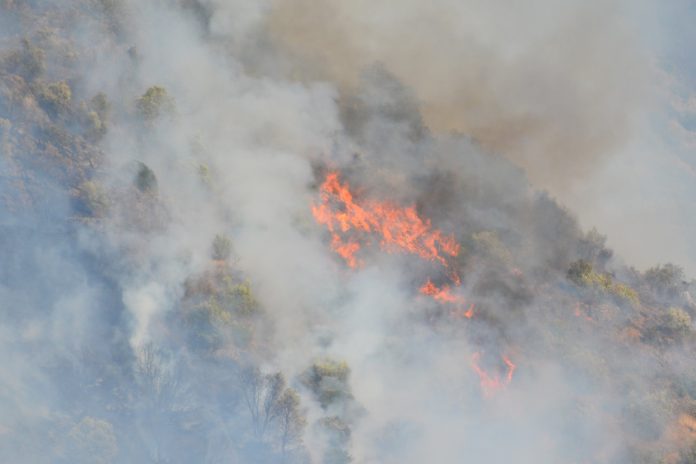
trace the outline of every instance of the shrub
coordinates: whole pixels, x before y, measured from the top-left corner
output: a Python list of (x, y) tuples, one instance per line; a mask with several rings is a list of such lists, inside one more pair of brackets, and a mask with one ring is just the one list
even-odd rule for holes
[(44, 73), (45, 69), (45, 54), (43, 50), (33, 45), (26, 39), (22, 39), (22, 48), (10, 55), (7, 59), (8, 68), (13, 72), (29, 80), (34, 79)]
[(314, 394), (323, 408), (327, 408), (329, 405), (352, 398), (348, 384), (348, 379), (350, 370), (346, 362), (328, 359), (324, 359), (316, 362), (305, 372), (303, 380), (305, 384)]
[(281, 450), (284, 455), (289, 445), (301, 443), (302, 432), (306, 424), (306, 419), (304, 414), (300, 408), (300, 400), (299, 396), (295, 390), (289, 388), (283, 394), (280, 399), (278, 407), (278, 419), (280, 427)]
[(149, 122), (153, 121), (162, 115), (173, 115), (175, 108), (175, 104), (173, 98), (169, 96), (165, 88), (158, 86), (152, 86), (136, 101), (136, 106), (140, 114), (145, 121)]
[(231, 299), (237, 306), (242, 314), (249, 315), (257, 311), (259, 305), (253, 293), (250, 284), (247, 282), (246, 282), (235, 285), (228, 286), (227, 291), (227, 298)]
[(626, 300), (630, 302), (634, 305), (638, 305), (640, 301), (637, 293), (634, 289), (629, 286), (625, 284), (619, 283), (614, 283), (611, 288), (610, 291), (613, 295), (621, 299)]
[(100, 185), (92, 181), (84, 181), (79, 188), (81, 194), (81, 198), (90, 214), (95, 217), (103, 217), (108, 211), (110, 204), (109, 198), (100, 186)]
[(661, 344), (673, 343), (684, 339), (691, 331), (692, 322), (691, 318), (687, 312), (680, 308), (672, 307), (658, 317), (653, 318), (652, 322), (649, 327), (645, 332), (645, 339)]
[(85, 117), (88, 130), (88, 136), (95, 140), (99, 140), (106, 133), (108, 120), (111, 106), (107, 98), (103, 93), (100, 93), (91, 99), (88, 105), (85, 105)]
[(588, 261), (582, 259), (572, 263), (567, 272), (567, 278), (579, 286), (596, 289), (613, 296), (621, 300), (627, 301), (634, 305), (638, 305), (640, 301), (637, 292), (628, 285), (621, 283), (616, 283), (609, 274), (596, 272)]
[(285, 453), (288, 446), (299, 442), (306, 422), (304, 415), (300, 408), (300, 402), (299, 395), (291, 388), (287, 388), (284, 376), (279, 372), (272, 374), (262, 374), (258, 368), (251, 367), (243, 370), (240, 376), (240, 389), (251, 419), (254, 432), (257, 438), (261, 440), (272, 431), (278, 436), (283, 454)]
[(683, 337), (691, 331), (692, 323), (690, 315), (686, 311), (681, 308), (674, 307), (669, 309), (665, 315), (663, 316), (664, 326), (670, 333), (677, 337)]
[(589, 279), (588, 276), (593, 272), (592, 265), (587, 261), (582, 259), (572, 263), (567, 271), (567, 275), (568, 279), (578, 285), (582, 286), (586, 285)]
[(111, 110), (111, 105), (106, 95), (100, 92), (96, 95), (90, 100), (90, 107), (103, 119), (107, 118)]
[(347, 447), (352, 433), (350, 428), (340, 417), (334, 416), (322, 418), (319, 423), (326, 435), (327, 441), (327, 447), (324, 453), (324, 457), (323, 462), (330, 464), (347, 464), (351, 462), (352, 458), (347, 450)]
[(68, 84), (64, 81), (57, 82), (47, 85), (42, 84), (37, 86), (36, 91), (37, 97), (42, 107), (48, 112), (53, 115), (58, 115), (66, 113), (69, 109), (72, 98), (72, 91)]
[(349, 367), (345, 361), (339, 361), (328, 359), (324, 359), (313, 364), (312, 368), (315, 376), (319, 378), (332, 377), (337, 379), (343, 382), (347, 381), (350, 371)]
[(154, 173), (145, 163), (139, 162), (139, 167), (138, 172), (136, 176), (135, 183), (136, 187), (143, 193), (155, 193), (157, 190), (157, 181), (156, 177)]
[(585, 236), (580, 239), (578, 247), (579, 255), (585, 260), (602, 268), (611, 257), (613, 253), (610, 249), (606, 248), (606, 236), (602, 235), (594, 228), (585, 234)]
[(222, 234), (223, 235), (217, 234), (214, 239), (212, 246), (212, 251), (211, 255), (214, 260), (219, 260), (223, 261), (227, 260), (230, 256), (232, 251), (232, 244), (230, 240), (226, 235)]
[(684, 272), (680, 267), (669, 263), (662, 266), (657, 266), (649, 269), (645, 272), (644, 279), (648, 286), (652, 290), (658, 295), (662, 297), (674, 298), (678, 296), (681, 289), (685, 286), (684, 281)]

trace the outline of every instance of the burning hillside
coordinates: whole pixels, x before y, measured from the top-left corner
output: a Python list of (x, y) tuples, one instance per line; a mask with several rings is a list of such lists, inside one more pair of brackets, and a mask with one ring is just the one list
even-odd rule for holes
[(338, 172), (329, 172), (321, 187), (322, 204), (313, 206), (312, 212), (317, 222), (326, 226), (332, 235), (332, 249), (342, 257), (350, 267), (356, 267), (358, 263), (356, 256), (362, 246), (357, 238), (350, 238), (350, 235), (365, 235), (369, 242), (370, 235), (377, 235), (380, 247), (389, 252), (400, 251), (416, 255), (423, 259), (436, 262), (447, 267), (446, 257), (457, 257), (461, 246), (450, 236), (446, 236), (439, 230), (433, 228), (429, 220), (420, 217), (413, 206), (403, 208), (386, 202), (367, 202), (360, 204), (355, 201), (348, 185), (341, 184)]
[[(471, 1), (203, 0), (0, 0), (0, 429), (0, 463), (402, 464), (480, 462), (495, 464), (696, 464), (696, 284), (678, 264), (645, 265), (645, 259), (663, 263), (690, 248), (691, 179), (679, 185), (690, 159), (675, 142), (656, 147), (664, 132), (631, 139), (643, 111), (691, 143), (692, 98), (676, 79), (646, 45), (661, 28), (649, 7), (619, 0), (543, 0), (538, 4)], [(667, 115), (656, 111), (644, 97), (669, 94)], [(638, 147), (629, 163), (615, 150)], [(611, 228), (609, 239), (590, 225)], [(659, 164), (642, 152), (660, 153)]]
[[(370, 244), (372, 237), (376, 235), (380, 247), (387, 252), (402, 252), (411, 254), (444, 267), (449, 278), (454, 286), (460, 286), (462, 282), (457, 270), (445, 258), (458, 256), (462, 246), (455, 240), (453, 235), (445, 236), (442, 231), (433, 228), (430, 220), (421, 218), (414, 206), (402, 207), (386, 202), (367, 201), (363, 203), (356, 201), (347, 183), (341, 183), (339, 173), (334, 171), (328, 173), (320, 188), (322, 202), (312, 207), (313, 216), (318, 223), (324, 225), (331, 234), (331, 247), (345, 262), (350, 268), (356, 268), (360, 264), (356, 255), (363, 247)], [(467, 300), (462, 296), (456, 295), (450, 285), (436, 286), (429, 278), (419, 289), (420, 293), (429, 297), (441, 304), (453, 306), (450, 312), (451, 317), (471, 319), (474, 315), (475, 304), (471, 303), (467, 309)], [(490, 396), (493, 392), (511, 381), (515, 366), (506, 356), (502, 357), (508, 370), (503, 381), (497, 376), (492, 377), (479, 366), (480, 353), (475, 353), (473, 359), (473, 367), (481, 380), (481, 386), (486, 396)]]

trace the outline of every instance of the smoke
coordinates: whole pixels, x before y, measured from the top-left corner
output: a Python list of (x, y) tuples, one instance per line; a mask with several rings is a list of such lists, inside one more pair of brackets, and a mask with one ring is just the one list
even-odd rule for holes
[[(576, 178), (584, 178), (631, 137), (636, 115), (651, 97), (647, 61), (627, 2), (578, 2), (496, 5), (490, 2), (339, 2), (71, 0), (3, 3), (0, 12), (24, 37), (3, 37), (0, 106), (2, 227), (0, 285), (0, 392), (0, 457), (12, 462), (315, 462), (338, 463), (502, 462), (633, 463), (641, 456), (678, 454), (685, 445), (667, 433), (691, 415), (694, 392), (690, 288), (676, 267), (658, 268), (643, 276), (613, 257), (600, 233), (583, 231), (571, 213), (529, 183), (562, 191)], [(380, 213), (367, 230), (346, 220), (347, 201), (326, 200), (327, 213), (344, 218), (320, 221), (312, 211), (325, 200), (320, 187), (333, 172), (366, 215)], [(420, 290), (427, 281), (474, 305), (473, 316)], [(359, 246), (355, 267), (334, 252), (337, 227)], [(434, 260), (432, 250), (450, 249)], [(683, 369), (665, 370), (667, 360)]]
[(536, 185), (561, 191), (599, 168), (603, 159), (626, 143), (632, 137), (638, 113), (649, 101), (649, 63), (641, 45), (641, 29), (631, 21), (630, 12), (635, 10), (622, 1), (602, 2), (518, 2), (502, 4), (478, 1), (401, 2), (397, 9), (390, 1), (320, 2), (298, 1), (275, 2), (269, 18), (270, 33), (283, 47), (298, 57), (300, 69), (311, 77), (322, 76), (338, 82), (342, 89), (354, 88), (364, 67), (379, 62), (415, 93), (428, 127), (439, 132), (457, 131), (472, 136), (487, 150), (503, 154), (525, 168)]
[[(270, 10), (269, 33), (293, 58), (293, 72), (306, 79), (321, 78), (333, 80), (343, 92), (349, 93), (358, 85), (365, 68), (379, 62), (414, 93), (426, 126), (437, 133), (460, 132), (474, 139), (487, 151), (501, 154), (523, 168), (535, 187), (547, 189), (575, 212), (586, 227), (599, 226), (609, 234), (611, 245), (642, 269), (659, 260), (677, 261), (693, 273), (696, 258), (689, 239), (695, 227), (681, 212), (693, 193), (682, 162), (693, 165), (688, 148), (675, 146), (689, 143), (692, 133), (678, 130), (682, 123), (669, 123), (673, 99), (688, 101), (693, 74), (683, 53), (689, 28), (680, 27), (690, 16), (688, 5), (657, 6), (649, 2), (517, 2), (501, 4), (475, 1), (400, 2), (396, 9), (392, 2), (309, 2), (300, 0), (275, 2)], [(667, 191), (654, 185), (677, 183), (680, 187)], [(641, 246), (646, 241), (662, 244), (659, 249)], [(678, 133), (667, 134), (666, 123), (675, 126)], [(617, 240), (617, 236), (630, 236), (636, 240)]]

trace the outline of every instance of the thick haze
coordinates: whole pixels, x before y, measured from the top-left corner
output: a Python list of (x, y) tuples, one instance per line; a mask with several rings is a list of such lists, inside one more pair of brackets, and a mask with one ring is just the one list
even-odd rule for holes
[[(648, 267), (670, 261), (696, 271), (696, 250), (689, 242), (695, 227), (690, 212), (694, 112), (693, 75), (668, 39), (682, 7), (660, 11), (648, 2), (582, 1), (493, 2), (489, 1), (128, 0), (12, 1), (1, 2), (0, 197), (0, 461), (23, 463), (238, 463), (568, 463), (657, 464), (662, 456), (679, 456), (693, 438), (684, 422), (694, 419), (693, 282), (675, 270), (641, 274)], [(379, 238), (361, 244), (360, 265), (351, 270), (333, 251), (329, 232), (314, 219), (311, 208), (322, 200), (320, 187), (328, 172), (336, 170), (361, 204), (410, 206), (434, 228), (461, 243), (461, 253), (444, 264), (382, 247)], [(418, 293), (428, 278), (476, 305), (472, 317)], [(279, 372), (287, 381), (290, 409), (272, 409), (270, 375)], [(297, 430), (281, 426), (287, 417), (296, 419)]]

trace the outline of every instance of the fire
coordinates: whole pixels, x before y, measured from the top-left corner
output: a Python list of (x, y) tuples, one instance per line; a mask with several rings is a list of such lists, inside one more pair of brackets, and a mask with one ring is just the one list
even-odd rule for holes
[(452, 294), (449, 286), (443, 286), (442, 288), (438, 288), (430, 279), (420, 289), (420, 293), (425, 295), (430, 296), (435, 300), (442, 303), (462, 303), (463, 299), (459, 297)]
[(460, 246), (452, 236), (446, 236), (442, 231), (433, 228), (430, 221), (419, 216), (414, 206), (402, 207), (388, 202), (356, 201), (347, 183), (341, 183), (338, 172), (330, 172), (321, 186), (321, 204), (312, 206), (312, 212), (318, 223), (325, 225), (332, 235), (332, 249), (343, 258), (347, 265), (352, 268), (358, 267), (360, 262), (356, 256), (362, 247), (356, 239), (363, 238), (369, 243), (374, 236), (378, 236), (380, 247), (389, 252), (399, 251), (414, 254), (426, 260), (437, 262), (448, 268), (446, 257), (456, 257), (460, 251)]
[(436, 301), (443, 304), (451, 304), (456, 305), (456, 309), (451, 312), (452, 316), (459, 318), (463, 317), (469, 319), (473, 318), (475, 305), (473, 303), (469, 305), (468, 310), (463, 310), (466, 306), (466, 300), (462, 297), (453, 294), (450, 287), (446, 285), (440, 288), (439, 288), (429, 279), (419, 290), (421, 294), (432, 297)]
[(467, 311), (463, 314), (467, 319), (471, 319), (473, 317), (475, 305), (472, 303)]
[(334, 234), (332, 238), (332, 249), (338, 254), (345, 260), (349, 267), (356, 268), (358, 265), (357, 259), (355, 258), (355, 254), (359, 251), (360, 247), (359, 243), (355, 242), (343, 242), (338, 235)]
[[(403, 252), (415, 255), (444, 267), (450, 283), (438, 286), (430, 278), (419, 288), (419, 292), (441, 304), (451, 305), (455, 308), (449, 312), (453, 317), (470, 319), (474, 317), (475, 304), (467, 304), (467, 300), (452, 289), (461, 286), (461, 279), (448, 260), (459, 255), (461, 247), (452, 235), (447, 235), (432, 226), (430, 220), (419, 217), (415, 206), (401, 207), (393, 203), (359, 199), (355, 198), (347, 183), (341, 182), (338, 172), (333, 171), (328, 173), (320, 188), (321, 202), (312, 206), (312, 213), (317, 222), (325, 226), (331, 235), (331, 247), (345, 262), (350, 268), (358, 268), (362, 263), (358, 257), (363, 245), (368, 245), (378, 240), (380, 248), (388, 252)], [(478, 375), (485, 396), (489, 397), (512, 381), (516, 366), (508, 357), (503, 356), (502, 361), (506, 367), (505, 375), (488, 373), (479, 365), (481, 353), (475, 353), (472, 358), (472, 367)]]
[[(336, 171), (328, 173), (320, 188), (321, 203), (312, 206), (312, 212), (317, 222), (325, 226), (332, 235), (331, 248), (353, 269), (362, 264), (357, 256), (361, 249), (361, 243), (370, 243), (374, 237), (378, 237), (380, 247), (389, 252), (399, 251), (413, 254), (447, 268), (449, 278), (454, 286), (461, 286), (461, 280), (455, 271), (450, 268), (447, 258), (458, 256), (461, 247), (452, 235), (446, 235), (438, 229), (433, 228), (430, 220), (421, 218), (418, 214), (414, 206), (400, 207), (389, 202), (379, 202), (371, 200), (360, 201), (355, 198), (348, 184), (341, 181)], [(463, 317), (469, 319), (473, 318), (473, 304), (465, 311), (466, 301), (453, 293), (449, 285), (439, 288), (429, 280), (420, 289), (420, 293), (431, 297), (439, 303), (455, 305), (457, 309), (451, 312), (456, 317)]]
[(506, 383), (508, 383), (509, 384), (512, 380), (514, 373), (516, 369), (516, 365), (506, 356), (503, 356), (502, 358), (507, 367), (508, 370), (506, 376)]
[(511, 382), (517, 366), (506, 356), (502, 356), (502, 360), (506, 367), (506, 372), (504, 378), (498, 373), (490, 374), (481, 367), (480, 364), (481, 353), (477, 352), (472, 355), (472, 367), (479, 377), (481, 387), (485, 397), (490, 397), (503, 388)]

